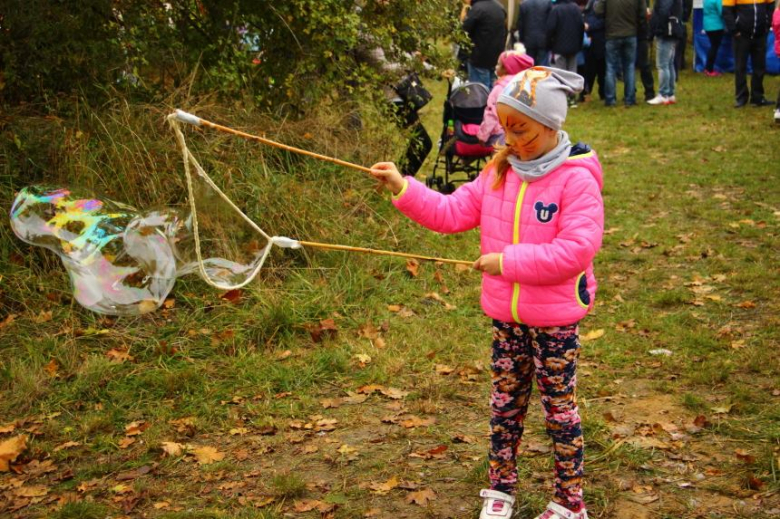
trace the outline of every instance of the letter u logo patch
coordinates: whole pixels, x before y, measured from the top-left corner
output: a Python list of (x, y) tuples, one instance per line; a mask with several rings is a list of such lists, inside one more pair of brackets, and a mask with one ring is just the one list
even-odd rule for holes
[(558, 211), (558, 207), (556, 203), (551, 203), (547, 206), (541, 201), (537, 201), (534, 206), (534, 208), (536, 211), (536, 217), (539, 222), (544, 223), (549, 223), (552, 219), (554, 214)]

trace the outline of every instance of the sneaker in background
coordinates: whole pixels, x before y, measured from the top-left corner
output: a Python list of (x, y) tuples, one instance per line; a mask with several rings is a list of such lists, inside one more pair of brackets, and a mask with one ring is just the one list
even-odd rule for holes
[(663, 104), (665, 105), (669, 105), (676, 104), (676, 97), (673, 95), (666, 98)]
[(647, 101), (647, 104), (653, 105), (655, 106), (667, 104), (667, 99), (666, 97), (659, 94), (653, 98)]
[(774, 121), (776, 124), (780, 124), (780, 108), (777, 108), (774, 112)]

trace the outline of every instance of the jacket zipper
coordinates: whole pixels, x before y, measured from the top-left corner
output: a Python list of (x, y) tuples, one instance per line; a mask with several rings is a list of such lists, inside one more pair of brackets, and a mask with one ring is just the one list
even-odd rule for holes
[[(512, 244), (520, 244), (520, 231), (522, 208), (524, 197), (528, 186), (528, 182), (524, 181), (519, 191), (515, 211), (515, 217)], [(513, 319), (518, 323), (522, 322), (519, 317), (518, 306), (520, 294), (520, 283), (514, 283), (511, 304), (511, 311)]]

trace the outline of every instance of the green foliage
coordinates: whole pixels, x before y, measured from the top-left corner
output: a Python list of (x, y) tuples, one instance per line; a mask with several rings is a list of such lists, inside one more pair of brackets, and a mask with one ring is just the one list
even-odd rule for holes
[(180, 0), (169, 2), (147, 2), (95, 0), (60, 2), (9, 0), (0, 31), (1, 62), (0, 94), (7, 103), (28, 100), (49, 102), (56, 94), (77, 92), (91, 99), (113, 85), (147, 98), (187, 85), (188, 93), (211, 92), (225, 96), (249, 98), (263, 107), (304, 109), (324, 96), (337, 96), (367, 87), (377, 92), (376, 84), (388, 80), (377, 68), (366, 63), (365, 50), (382, 45), (392, 59), (408, 62), (407, 66), (420, 68), (420, 59), (410, 57), (415, 52), (436, 65), (449, 65), (438, 43), (458, 37), (456, 3), (450, 0), (343, 1), (337, 0), (296, 0), (281, 2), (250, 0), (228, 2), (213, 0)]

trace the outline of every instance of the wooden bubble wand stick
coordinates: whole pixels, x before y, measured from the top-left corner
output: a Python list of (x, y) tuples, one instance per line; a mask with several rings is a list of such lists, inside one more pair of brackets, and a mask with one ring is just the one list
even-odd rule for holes
[[(183, 122), (197, 126), (204, 126), (222, 132), (238, 136), (287, 151), (336, 164), (363, 172), (370, 173), (371, 169), (363, 166), (280, 143), (260, 136), (244, 132), (206, 120), (182, 110), (177, 109), (167, 117), (169, 121)], [(273, 237), (272, 242), (280, 247), (291, 248), (309, 247), (334, 250), (392, 256), (418, 260), (439, 262), (449, 264), (472, 265), (474, 261), (458, 260), (425, 256), (414, 254), (342, 245), (297, 240), (283, 237)], [(217, 188), (218, 193), (237, 211), (249, 221), (247, 217)], [(265, 235), (254, 222), (250, 222), (256, 229)], [(183, 145), (182, 138), (179, 145)]]

